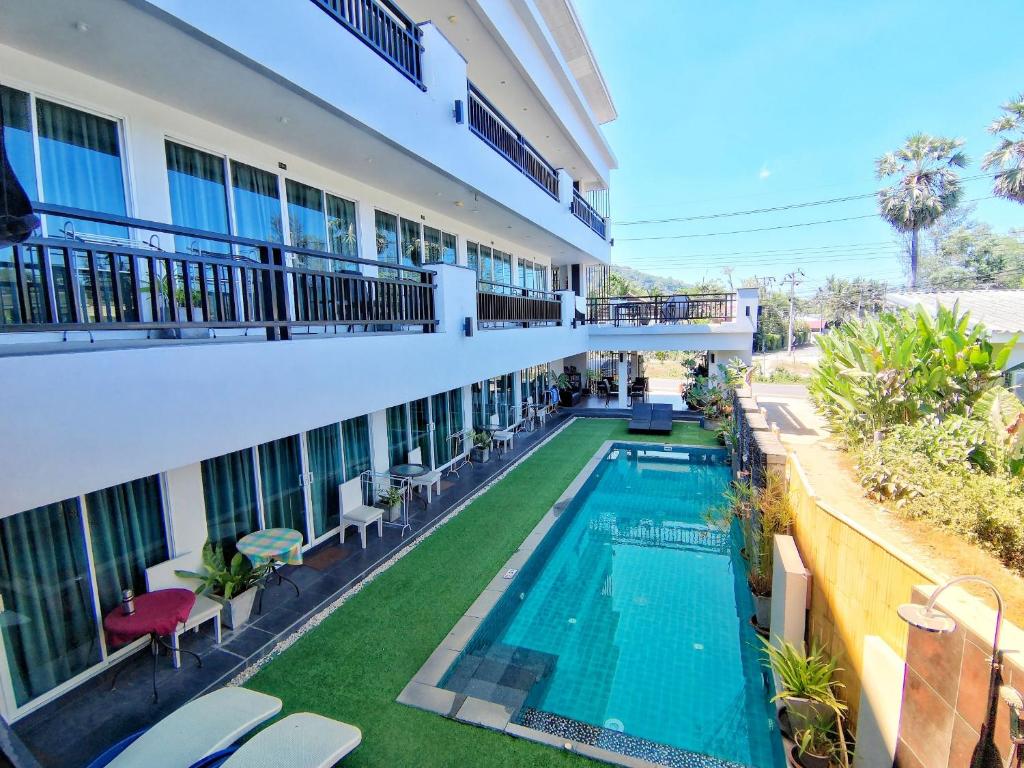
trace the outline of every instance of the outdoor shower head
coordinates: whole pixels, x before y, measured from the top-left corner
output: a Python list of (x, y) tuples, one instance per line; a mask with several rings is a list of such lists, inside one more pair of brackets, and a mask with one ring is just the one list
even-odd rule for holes
[(956, 629), (956, 622), (948, 615), (928, 605), (913, 603), (900, 605), (897, 610), (898, 616), (912, 626), (933, 633), (949, 633)]

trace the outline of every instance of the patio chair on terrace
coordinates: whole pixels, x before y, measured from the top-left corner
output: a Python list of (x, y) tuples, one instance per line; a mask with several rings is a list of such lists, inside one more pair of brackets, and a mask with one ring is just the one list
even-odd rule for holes
[[(177, 571), (200, 571), (201, 555), (197, 552), (184, 554), (172, 559), (156, 564), (145, 569), (145, 581), (149, 592), (165, 589), (180, 588), (194, 591), (199, 581), (178, 575)], [(212, 620), (215, 640), (218, 645), (222, 641), (221, 625), (221, 615), (224, 605), (203, 594), (197, 594), (196, 598), (187, 620), (179, 625), (170, 638), (170, 645), (172, 649), (172, 662), (175, 670), (181, 667), (181, 654), (179, 650), (180, 636), (190, 630), (197, 630), (205, 622)]]
[[(409, 482), (412, 489), (422, 488), (426, 488), (426, 500), (428, 504), (431, 500), (431, 488), (436, 485), (437, 493), (440, 496), (441, 472), (436, 470), (431, 470), (425, 474), (414, 478), (410, 478)], [(423, 465), (422, 452), (422, 448), (418, 447), (408, 452), (408, 463), (411, 464)]]
[(345, 531), (348, 526), (355, 526), (359, 532), (362, 548), (366, 549), (367, 543), (366, 528), (374, 523), (377, 523), (378, 537), (383, 537), (383, 510), (378, 508), (365, 505), (363, 501), (361, 477), (355, 477), (339, 486), (339, 500), (341, 516), (340, 525), (340, 543), (344, 545), (345, 537)]
[(514, 432), (509, 429), (501, 429), (498, 414), (490, 414), (489, 423), (492, 430), (492, 442), (497, 449), (504, 453), (513, 448)]
[(191, 765), (225, 749), (263, 723), (277, 715), (282, 707), (281, 699), (241, 687), (225, 687), (188, 702), (149, 728), (130, 735), (105, 751), (89, 764), (87, 768), (129, 768), (133, 766), (145, 766), (149, 768), (178, 768)]

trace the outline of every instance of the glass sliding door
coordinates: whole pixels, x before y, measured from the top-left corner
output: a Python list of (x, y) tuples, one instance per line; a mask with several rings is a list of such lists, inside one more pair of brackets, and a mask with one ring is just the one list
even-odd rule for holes
[[(31, 108), (29, 94), (0, 85), (0, 108), (4, 117), (2, 128), (5, 146), (14, 174), (31, 200), (38, 199), (38, 193), (31, 121)], [(29, 287), (29, 295), (32, 301), (26, 312), (27, 318), (23, 316), (18, 294), (18, 278), (13, 261), (13, 249), (0, 247), (0, 323), (9, 324), (38, 321), (44, 318), (40, 274), (37, 258), (33, 266), (22, 276)]]
[(491, 415), (497, 415), (499, 424), (503, 429), (515, 422), (514, 415), (511, 411), (514, 404), (513, 374), (510, 373), (473, 384), (472, 387), (474, 428), (481, 429), (491, 424)]
[(462, 401), (462, 390), (459, 388), (434, 395), (431, 399), (431, 406), (433, 417), (433, 433), (435, 457), (435, 467), (443, 466), (452, 460), (452, 436), (462, 431), (463, 420)]
[(363, 472), (371, 468), (369, 421), (367, 416), (360, 416), (345, 420), (342, 424), (342, 430), (344, 449), (344, 462), (345, 481), (358, 476)]
[(420, 223), (402, 218), (401, 223), (401, 264), (418, 266), (423, 263), (421, 230)]
[(507, 427), (518, 420), (513, 413), (514, 399), (514, 392), (513, 373), (493, 378), (494, 386), (494, 394), (493, 413), (497, 413), (499, 422), (502, 427)]
[[(38, 98), (36, 106), (40, 169), (43, 195), (46, 202), (122, 216), (126, 214), (125, 187), (118, 125), (115, 121)], [(126, 238), (129, 231), (124, 227), (81, 220), (70, 220), (74, 231)], [(59, 234), (68, 218), (49, 216), (47, 220), (47, 230), (50, 235)]]
[(294, 435), (260, 445), (258, 449), (260, 480), (264, 517), (264, 528), (289, 528), (303, 533), (303, 543), (309, 543), (306, 521), (306, 506), (301, 455), (300, 436)]
[(287, 208), (289, 224), (289, 243), (293, 246), (315, 250), (327, 250), (327, 229), (324, 208), (323, 192), (313, 187), (288, 179), (286, 183)]
[(344, 481), (341, 432), (338, 424), (333, 424), (308, 431), (306, 435), (309, 470), (312, 476), (311, 489), (311, 500), (314, 538), (319, 538), (340, 525), (339, 493), (338, 488)]
[[(225, 234), (229, 233), (228, 207), (225, 165), (224, 158), (166, 140), (165, 149), (172, 218), (172, 223), (190, 228)], [(218, 241), (192, 238), (179, 235), (175, 237), (176, 248), (182, 252), (197, 252), (228, 253), (229, 244)]]
[(471, 242), (467, 242), (467, 264), (470, 269), (477, 271), (479, 277), (479, 253), (478, 244)]
[(410, 450), (419, 447), (421, 451), (422, 463), (427, 466), (433, 468), (434, 464), (432, 445), (432, 436), (430, 428), (431, 422), (429, 398), (422, 398), (409, 403), (411, 432), (410, 437)]
[(146, 592), (145, 569), (168, 559), (169, 555), (159, 478), (155, 475), (87, 494), (85, 500), (100, 609), (104, 615), (120, 603), (122, 590), (130, 588), (137, 594)]
[(406, 463), (411, 441), (408, 408), (406, 404), (390, 407), (386, 410), (386, 417), (388, 432), (389, 462), (391, 466)]
[[(235, 220), (235, 234), (244, 237), (281, 243), (284, 239), (282, 226), (278, 179), (276, 175), (236, 161), (231, 161), (232, 192)], [(255, 259), (255, 253), (247, 250), (246, 255)]]
[(0, 590), (4, 603), (4, 621), (0, 626), (6, 663), (13, 689), (15, 704), (20, 707), (79, 674), (102, 659), (96, 610), (89, 571), (84, 530), (78, 500), (70, 499), (0, 519)]
[[(398, 218), (394, 215), (375, 210), (376, 241), (377, 259), (379, 261), (397, 265), (399, 261), (398, 228)], [(395, 270), (389, 269), (380, 269), (379, 274), (385, 277), (393, 277), (397, 274)]]
[[(347, 257), (358, 258), (359, 254), (356, 209), (354, 202), (333, 195), (326, 194), (326, 210), (329, 251)], [(358, 271), (358, 266), (354, 264), (344, 263), (338, 267), (344, 270)]]
[(439, 263), (456, 264), (457, 236), (432, 227), (423, 226), (424, 252), (426, 263)]
[(229, 558), (234, 551), (234, 544), (239, 538), (259, 528), (254, 466), (251, 448), (203, 461), (201, 464), (209, 541), (224, 546)]

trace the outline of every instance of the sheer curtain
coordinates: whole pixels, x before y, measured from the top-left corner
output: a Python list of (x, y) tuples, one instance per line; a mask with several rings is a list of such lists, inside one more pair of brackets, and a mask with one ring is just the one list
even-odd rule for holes
[(151, 476), (91, 493), (85, 497), (101, 613), (106, 613), (120, 603), (122, 590), (131, 587), (138, 595), (146, 590), (144, 569), (169, 558), (158, 476)]
[(369, 423), (367, 416), (360, 416), (345, 420), (342, 424), (342, 430), (344, 442), (345, 469), (345, 479), (349, 480), (367, 470), (371, 468), (369, 429)]
[(339, 525), (340, 519), (338, 487), (344, 480), (341, 436), (338, 424), (332, 424), (306, 432), (309, 467), (312, 477), (311, 490), (314, 536), (319, 537)]
[(305, 513), (305, 498), (300, 481), (302, 472), (299, 435), (295, 435), (260, 445), (258, 450), (265, 524), (266, 528), (279, 527), (294, 529), (303, 534), (304, 543), (308, 543)]
[[(165, 141), (165, 150), (172, 216), (172, 223), (182, 226), (225, 234), (229, 233), (225, 163), (223, 158), (169, 141)], [(223, 242), (176, 236), (176, 246), (179, 251), (187, 252), (202, 250), (217, 253), (229, 252), (229, 245)]]
[(231, 161), (232, 189), (235, 208), (236, 232), (239, 236), (275, 242), (284, 242), (277, 175), (235, 161)]
[(101, 659), (82, 523), (77, 500), (71, 499), (0, 519), (0, 589), (5, 603), (4, 644), (16, 702), (20, 706), (82, 672)]
[[(326, 198), (326, 210), (328, 234), (328, 241), (331, 252), (336, 253), (343, 256), (357, 258), (359, 254), (355, 203), (327, 193)], [(358, 271), (358, 265), (343, 263), (340, 268), (344, 270)]]
[(258, 528), (258, 512), (252, 456), (250, 449), (239, 451), (203, 461), (201, 464), (209, 541), (224, 546), (228, 558), (235, 552), (234, 544), (240, 538)]
[[(40, 163), (43, 193), (46, 201), (87, 210), (122, 215), (126, 213), (124, 182), (117, 122), (37, 98), (36, 104)], [(72, 223), (76, 231), (127, 237), (127, 229), (123, 227), (76, 220)], [(47, 217), (49, 233), (54, 234), (63, 228), (65, 217)]]
[(288, 179), (286, 183), (286, 192), (289, 226), (290, 244), (297, 247), (318, 250), (327, 250), (327, 229), (324, 208), (323, 192), (316, 188)]
[(388, 432), (389, 460), (391, 465), (406, 463), (411, 444), (408, 404), (389, 407), (386, 412), (386, 417)]

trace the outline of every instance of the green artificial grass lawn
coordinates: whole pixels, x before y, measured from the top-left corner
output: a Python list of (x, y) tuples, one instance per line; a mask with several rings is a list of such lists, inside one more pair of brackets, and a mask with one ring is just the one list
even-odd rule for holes
[[(395, 699), (424, 662), (605, 440), (645, 440), (628, 433), (624, 419), (578, 419), (438, 530), (263, 669), (246, 685), (282, 698), (285, 714), (300, 711), (314, 712), (358, 726), (364, 735), (361, 746), (342, 762), (344, 766), (376, 766), (392, 768), (439, 766), (581, 766), (593, 763), (577, 755), (452, 720), (397, 703)], [(676, 422), (671, 436), (649, 436), (648, 442), (716, 446), (715, 434), (694, 424)]]

